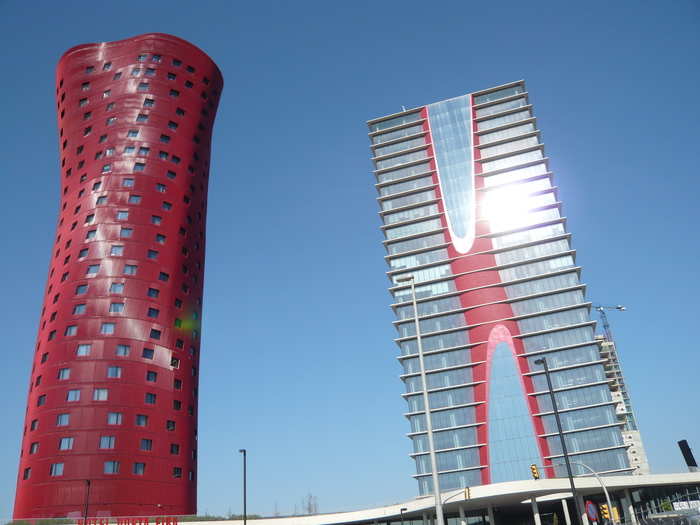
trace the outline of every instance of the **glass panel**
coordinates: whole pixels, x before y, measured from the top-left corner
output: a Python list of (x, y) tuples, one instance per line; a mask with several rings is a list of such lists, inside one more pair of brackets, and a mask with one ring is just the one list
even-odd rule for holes
[[(562, 410), (567, 409), (610, 402), (612, 398), (608, 385), (596, 385), (563, 391), (554, 393), (558, 409)], [(538, 407), (541, 412), (548, 412), (553, 410), (549, 393), (536, 396)]]
[[(419, 299), (433, 296), (454, 291), (456, 288), (453, 279), (441, 282), (418, 286), (415, 288), (416, 298)], [(411, 300), (411, 292), (410, 288), (404, 288), (393, 292), (395, 302), (397, 303)]]
[(578, 308), (576, 309), (547, 314), (543, 314), (516, 321), (521, 333), (535, 332), (562, 326), (584, 323), (590, 320), (588, 314), (588, 308)]
[(520, 373), (517, 366), (513, 352), (507, 342), (501, 342), (496, 346), (491, 357), (488, 407), (489, 429), (489, 461), (492, 483), (518, 480), (526, 478), (531, 464), (542, 464), (537, 443), (533, 421), (528, 407)]
[[(451, 333), (425, 337), (422, 338), (423, 350), (428, 351), (461, 346), (466, 346), (469, 342), (468, 333), (465, 329)], [(402, 355), (408, 355), (417, 354), (417, 343), (415, 339), (405, 341), (401, 341), (399, 345), (401, 349)]]
[[(478, 485), (482, 484), (480, 469), (475, 469), (448, 473), (439, 474), (440, 490), (444, 491)], [(418, 479), (420, 496), (433, 493), (432, 476), (426, 476)], [(471, 517), (467, 519), (467, 525), (480, 525), (488, 521), (482, 521), (481, 517), (475, 519)]]
[(425, 248), (430, 248), (437, 245), (441, 245), (446, 243), (444, 233), (438, 233), (412, 239), (389, 244), (386, 245), (386, 249), (390, 255), (398, 254), (418, 250)]
[(528, 357), (528, 364), (531, 371), (540, 370), (543, 368), (543, 364), (536, 364), (535, 361), (542, 357), (546, 357), (548, 366), (554, 368), (579, 364), (599, 360), (600, 356), (597, 345), (589, 345), (566, 350), (562, 350), (545, 354), (538, 354)]
[(369, 126), (372, 132), (379, 131), (400, 125), (405, 124), (416, 121), (421, 119), (420, 111), (404, 115), (374, 123)]
[(520, 244), (522, 244), (560, 235), (565, 233), (563, 225), (559, 223), (507, 234), (493, 237), (492, 241), (494, 248), (504, 248)]
[(431, 176), (423, 177), (385, 186), (379, 188), (379, 195), (382, 197), (397, 193), (401, 193), (423, 187), (432, 185), (434, 183), (432, 175)]
[(381, 134), (373, 136), (371, 140), (372, 140), (372, 144), (379, 144), (415, 134), (423, 131), (423, 126), (420, 124)]
[(483, 134), (478, 137), (478, 141), (480, 145), (488, 144), (489, 143), (502, 140), (523, 134), (532, 132), (536, 130), (534, 123), (526, 123), (501, 130)]
[(483, 178), (485, 187), (492, 187), (497, 185), (509, 183), (547, 173), (547, 169), (546, 164), (542, 163), (526, 167), (512, 170), (502, 173), (486, 176)]
[[(614, 406), (609, 405), (569, 411), (560, 413), (560, 417), (563, 431), (567, 431), (611, 424), (616, 423), (617, 419)], [(553, 414), (541, 416), (544, 427), (545, 433), (557, 433), (557, 428), (555, 418)]]
[(398, 284), (398, 280), (408, 275), (413, 275), (416, 282), (426, 281), (452, 275), (450, 264), (444, 264), (418, 270), (414, 270), (410, 272), (392, 275), (392, 280), (394, 284)]
[[(477, 432), (475, 427), (470, 427), (438, 432), (434, 432), (433, 436), (435, 449), (438, 450), (476, 445), (477, 439)], [(427, 439), (427, 435), (419, 435), (417, 436), (412, 436), (414, 452), (428, 452), (429, 450)]]
[(377, 157), (387, 155), (408, 149), (418, 146), (426, 144), (425, 138), (421, 136), (415, 138), (400, 142), (381, 147), (376, 148), (374, 151), (374, 156)]
[[(603, 451), (572, 456), (571, 461), (583, 463), (597, 472), (604, 472), (608, 470), (613, 470), (629, 468), (629, 462), (627, 454), (624, 449), (615, 449), (613, 450)], [(574, 475), (584, 475), (589, 474), (586, 469), (574, 464), (572, 470)], [(566, 477), (566, 467), (562, 464), (555, 468), (556, 477)]]
[[(459, 349), (450, 351), (424, 355), (424, 363), (426, 371), (468, 364), (471, 362), (469, 349)], [(418, 358), (403, 359), (402, 363), (405, 373), (419, 373), (420, 367)]]
[(499, 270), (500, 277), (503, 282), (525, 278), (548, 273), (574, 266), (574, 262), (572, 256), (563, 256), (533, 263), (525, 264)]
[[(424, 335), (431, 332), (466, 326), (467, 324), (464, 313), (457, 313), (420, 320), (421, 332)], [(407, 337), (415, 335), (415, 323), (410, 321), (401, 324), (396, 327), (400, 337)]]
[(382, 183), (400, 179), (415, 175), (426, 173), (431, 171), (429, 163), (427, 162), (401, 168), (378, 174), (377, 177), (378, 183)]
[(480, 152), (482, 159), (497, 155), (508, 153), (529, 147), (538, 145), (540, 140), (534, 135), (533, 137), (529, 137), (481, 149)]
[[(552, 371), (550, 374), (551, 381), (554, 389), (558, 389), (573, 386), (587, 384), (604, 381), (606, 377), (604, 369), (602, 365), (593, 365), (558, 371)], [(549, 391), (545, 374), (532, 375), (534, 389), (537, 391)]]
[(383, 221), (385, 225), (423, 217), (438, 214), (439, 209), (437, 204), (431, 204), (429, 205), (388, 214), (383, 216)]
[(525, 92), (523, 85), (516, 85), (516, 86), (505, 88), (485, 94), (476, 96), (473, 97), (473, 103), (477, 105), (488, 102), (511, 96)]
[(526, 352), (530, 352), (573, 345), (580, 343), (592, 342), (594, 340), (593, 329), (589, 326), (564, 330), (560, 330), (544, 334), (521, 338)]
[[(605, 428), (568, 434), (564, 434), (564, 438), (567, 446), (567, 451), (571, 453), (617, 446), (624, 444), (621, 433), (619, 428), (614, 427)], [(551, 454), (562, 454), (560, 435), (546, 437)]]
[(563, 252), (569, 251), (570, 247), (567, 239), (560, 240), (534, 245), (508, 251), (496, 253), (495, 258), (498, 265), (504, 265), (524, 261), (529, 259), (538, 258)]
[(558, 275), (541, 279), (533, 280), (507, 286), (504, 287), (508, 298), (514, 298), (522, 296), (575, 286), (579, 284), (578, 276), (575, 272)]
[(430, 251), (408, 256), (394, 258), (389, 260), (389, 263), (392, 270), (398, 270), (422, 265), (447, 259), (448, 255), (447, 249), (441, 249)]
[(432, 219), (408, 224), (401, 226), (399, 226), (384, 230), (384, 233), (387, 239), (390, 240), (435, 230), (442, 228), (440, 217)]
[(476, 116), (477, 118), (494, 114), (513, 109), (527, 105), (527, 101), (524, 96), (516, 99), (489, 106), (484, 107), (476, 110)]
[(539, 160), (543, 158), (543, 154), (541, 149), (531, 151), (491, 161), (486, 161), (481, 163), (483, 172), (492, 171), (518, 165), (533, 161)]
[(477, 131), (487, 130), (504, 125), (531, 118), (531, 114), (530, 110), (523, 110), (525, 111), (520, 111), (506, 115), (483, 121), (477, 122)]
[(449, 227), (455, 248), (461, 253), (467, 253), (472, 245), (474, 237), (474, 183), (471, 153), (471, 107), (468, 95), (428, 105), (428, 116), (430, 124), (436, 163)]
[(392, 157), (387, 159), (375, 161), (376, 169), (379, 170), (385, 169), (410, 162), (427, 158), (427, 148), (422, 150)]
[(430, 190), (401, 197), (381, 201), (381, 210), (386, 211), (414, 204), (436, 199), (436, 194), (434, 190)]
[[(457, 309), (462, 307), (459, 296), (452, 296), (449, 297), (417, 303), (418, 314), (421, 316)], [(396, 307), (396, 315), (399, 320), (408, 319), (414, 317), (413, 305), (411, 305)]]
[(515, 315), (524, 315), (559, 308), (576, 304), (580, 304), (584, 302), (583, 292), (580, 290), (573, 290), (575, 291), (564, 292), (511, 303), (511, 306)]

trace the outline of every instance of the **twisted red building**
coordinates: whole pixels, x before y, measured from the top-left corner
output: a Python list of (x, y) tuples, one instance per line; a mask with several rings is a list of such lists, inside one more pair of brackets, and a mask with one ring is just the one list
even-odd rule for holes
[(205, 225), (211, 134), (223, 81), (217, 66), (205, 53), (184, 40), (166, 34), (147, 34), (116, 42), (81, 45), (68, 50), (58, 62), (56, 96), (58, 117), (61, 184), (60, 210), (31, 374), (14, 513), (14, 518), (129, 515), (186, 514), (196, 513), (197, 393), (205, 243)]

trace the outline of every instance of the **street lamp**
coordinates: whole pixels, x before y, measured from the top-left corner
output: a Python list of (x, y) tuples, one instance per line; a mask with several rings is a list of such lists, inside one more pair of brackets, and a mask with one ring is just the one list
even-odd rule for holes
[(441, 496), (432, 428), (432, 421), (429, 403), (429, 398), (427, 390), (427, 382), (425, 369), (421, 335), (415, 288), (415, 280), (413, 275), (394, 279), (396, 283), (410, 282), (415, 326), (422, 390), (422, 395), (424, 404), (426, 427), (428, 440), (429, 454), (431, 464), (433, 487), (435, 502), (437, 525), (444, 525)]
[(407, 508), (400, 508), (400, 515), (401, 525), (404, 525), (404, 521), (403, 514), (406, 510), (407, 512)]
[(566, 467), (577, 514), (577, 523), (581, 523), (582, 519), (582, 510), (580, 507), (579, 501), (575, 486), (570, 462), (562, 429), (559, 412), (556, 401), (551, 380), (549, 368), (546, 360), (544, 357), (535, 360), (534, 363), (543, 365), (551, 401), (554, 413)]
[(239, 453), (243, 453), (243, 521), (244, 525), (247, 525), (247, 453), (246, 449), (239, 449)]

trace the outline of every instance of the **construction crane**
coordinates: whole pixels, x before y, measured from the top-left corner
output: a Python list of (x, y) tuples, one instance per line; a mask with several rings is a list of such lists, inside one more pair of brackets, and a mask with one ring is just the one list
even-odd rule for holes
[(613, 337), (609, 322), (607, 317), (606, 310), (610, 310), (625, 311), (626, 307), (622, 305), (611, 306), (601, 305), (593, 305), (594, 309), (599, 313), (603, 326), (604, 335), (607, 341), (613, 342)]

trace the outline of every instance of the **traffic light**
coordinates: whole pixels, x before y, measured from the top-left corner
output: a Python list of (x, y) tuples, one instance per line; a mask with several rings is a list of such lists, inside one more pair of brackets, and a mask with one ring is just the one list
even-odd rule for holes
[(610, 518), (610, 513), (609, 508), (607, 504), (602, 504), (598, 507), (600, 508), (601, 517), (604, 519), (609, 520)]
[(533, 479), (535, 479), (536, 480), (540, 478), (540, 474), (538, 469), (536, 465), (531, 463), (530, 468)]

